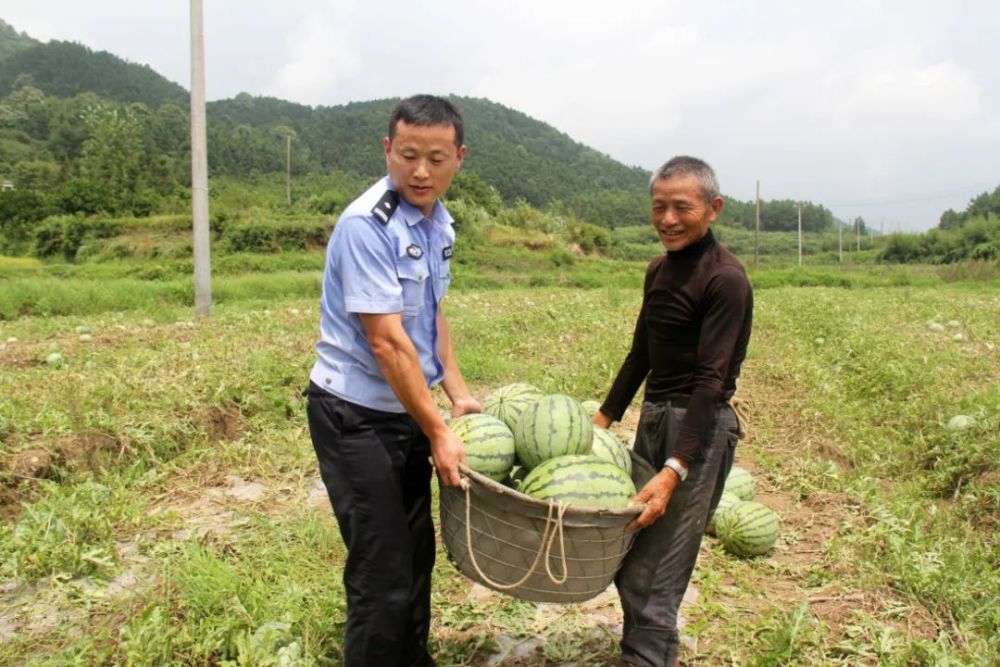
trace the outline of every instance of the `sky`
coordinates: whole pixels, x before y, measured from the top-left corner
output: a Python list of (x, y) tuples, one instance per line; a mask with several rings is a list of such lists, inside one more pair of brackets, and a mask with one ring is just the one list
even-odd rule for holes
[[(652, 169), (677, 153), (700, 156), (714, 166), (725, 195), (752, 201), (759, 179), (761, 198), (801, 200), (822, 204), (844, 221), (860, 216), (877, 231), (920, 231), (935, 226), (945, 209), (964, 210), (971, 198), (1000, 184), (1000, 4), (994, 0), (910, 1), (843, 0), (839, 2), (619, 0), (615, 2), (548, 0), (425, 0), (418, 2), (347, 0), (205, 0), (206, 84), (209, 99), (229, 98), (241, 92), (324, 106), (420, 93), (451, 94), (486, 98), (517, 109), (626, 164)], [(71, 40), (146, 65), (187, 88), (190, 82), (189, 2), (181, 0), (0, 0), (0, 18), (37, 39)], [(475, 136), (466, 139), (475, 152)]]

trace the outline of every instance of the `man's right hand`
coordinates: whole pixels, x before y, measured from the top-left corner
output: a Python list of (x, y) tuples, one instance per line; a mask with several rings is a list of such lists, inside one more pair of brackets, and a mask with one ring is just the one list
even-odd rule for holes
[(602, 428), (607, 429), (609, 428), (613, 420), (609, 417), (599, 410), (593, 415), (591, 420), (593, 424)]
[(458, 465), (466, 462), (464, 446), (460, 439), (450, 429), (446, 428), (440, 434), (431, 440), (431, 451), (433, 462), (442, 485), (456, 487), (460, 485), (461, 478)]

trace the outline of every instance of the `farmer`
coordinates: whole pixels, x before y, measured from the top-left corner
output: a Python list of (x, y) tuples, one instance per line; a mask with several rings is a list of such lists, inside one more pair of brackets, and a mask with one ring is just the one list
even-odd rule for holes
[(307, 392), (309, 428), (322, 476), (348, 552), (344, 573), (347, 607), (343, 660), (348, 667), (423, 667), (435, 664), (428, 652), (431, 574), (435, 553), (430, 484), (432, 459), (442, 485), (459, 485), (458, 464), (466, 459), (462, 443), (446, 426), (429, 389), (439, 382), (452, 403), (452, 416), (482, 411), (470, 393), (457, 364), (441, 301), (448, 291), (454, 236), (451, 217), (440, 201), (466, 155), (462, 116), (448, 100), (421, 94), (401, 101), (392, 112), (383, 144), (388, 174), (345, 208), (328, 243), (321, 301), (320, 338)]
[(593, 423), (605, 428), (621, 418), (643, 380), (647, 383), (633, 453), (638, 501), (648, 504), (634, 524), (642, 529), (615, 580), (624, 612), (622, 663), (639, 667), (674, 667), (680, 646), (676, 617), (698, 554), (707, 519), (719, 501), (738, 437), (736, 416), (728, 401), (733, 395), (751, 331), (752, 291), (743, 267), (733, 255), (716, 241), (709, 227), (724, 207), (713, 169), (700, 159), (680, 155), (663, 164), (650, 178), (651, 222), (667, 252), (650, 262), (645, 277), (642, 303), (631, 347)]

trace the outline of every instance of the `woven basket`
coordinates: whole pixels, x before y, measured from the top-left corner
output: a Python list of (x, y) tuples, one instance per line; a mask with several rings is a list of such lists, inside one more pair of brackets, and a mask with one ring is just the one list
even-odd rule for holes
[(450, 559), (465, 576), (485, 586), (524, 600), (540, 602), (571, 603), (591, 599), (608, 588), (633, 541), (635, 533), (624, 528), (641, 513), (643, 507), (635, 506), (617, 510), (593, 510), (540, 501), (494, 481), (462, 465), (463, 488), (441, 487), (440, 512), (442, 534)]

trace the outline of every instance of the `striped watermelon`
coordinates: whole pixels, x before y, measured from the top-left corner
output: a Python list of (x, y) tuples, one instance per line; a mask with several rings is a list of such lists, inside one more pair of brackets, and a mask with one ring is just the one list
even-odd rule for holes
[(615, 464), (631, 476), (632, 463), (630, 454), (624, 443), (609, 431), (594, 425), (593, 431), (594, 433), (591, 454)]
[(470, 468), (497, 481), (503, 480), (509, 473), (514, 463), (515, 456), (513, 435), (504, 423), (491, 415), (479, 413), (465, 415), (450, 422), (449, 427), (463, 442), (467, 461)]
[(601, 405), (598, 401), (594, 400), (586, 400), (581, 402), (582, 407), (583, 407), (588, 415), (592, 418), (599, 410)]
[(750, 501), (732, 505), (720, 514), (716, 522), (716, 532), (724, 547), (729, 552), (738, 556), (752, 556), (765, 554), (772, 549), (777, 539), (779, 530), (779, 517), (774, 511), (759, 502)]
[(507, 486), (516, 490), (520, 489), (523, 483), (524, 478), (526, 477), (529, 471), (524, 467), (515, 465), (505, 479), (503, 483)]
[(517, 456), (521, 464), (530, 469), (551, 458), (574, 454), (589, 454), (593, 439), (593, 426), (579, 402), (569, 396), (556, 394), (545, 396), (530, 404), (521, 415), (513, 431)]
[(522, 412), (527, 406), (541, 398), (543, 394), (538, 388), (526, 383), (514, 383), (500, 387), (487, 397), (484, 403), (484, 412), (497, 418), (504, 422), (509, 429), (513, 430)]
[(716, 518), (722, 514), (725, 510), (734, 505), (745, 502), (734, 494), (724, 491), (721, 496), (717, 506), (714, 512), (709, 518), (706, 527), (706, 532), (711, 535), (716, 535)]
[(625, 507), (635, 495), (636, 491), (630, 476), (615, 464), (593, 456), (581, 455), (569, 455), (549, 459), (532, 470), (524, 480), (520, 488), (521, 492), (541, 500), (553, 500), (573, 506), (600, 509), (613, 509)]
[(728, 492), (745, 501), (752, 501), (754, 497), (755, 487), (755, 481), (750, 473), (746, 470), (738, 466), (732, 466), (725, 483), (724, 492)]

